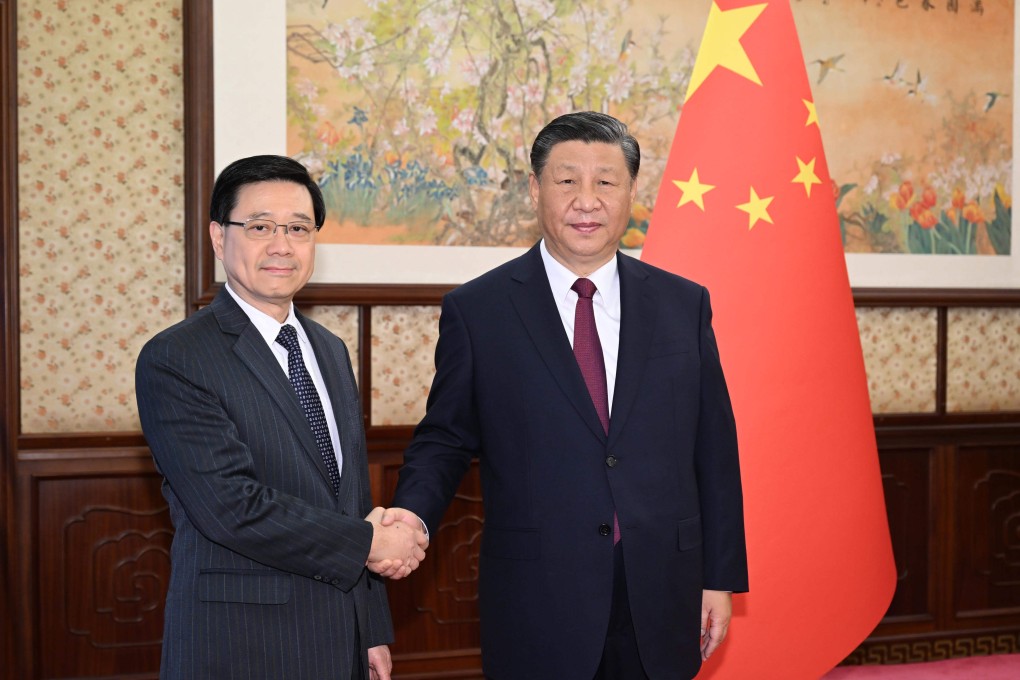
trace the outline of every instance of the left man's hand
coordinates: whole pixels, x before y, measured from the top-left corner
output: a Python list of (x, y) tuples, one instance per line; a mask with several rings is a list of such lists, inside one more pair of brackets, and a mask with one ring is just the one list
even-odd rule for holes
[(707, 660), (722, 642), (726, 635), (732, 612), (732, 596), (730, 592), (710, 590), (704, 590), (701, 617), (701, 651), (703, 660)]
[(386, 645), (374, 647), (367, 649), (370, 680), (391, 680), (392, 662), (390, 651)]
[[(396, 580), (405, 577), (415, 570), (424, 558), (429, 541), (424, 532), (424, 526), (414, 513), (397, 508), (385, 509), (377, 506), (364, 519), (373, 524), (373, 538), (368, 561), (366, 565), (368, 569), (384, 577)], [(404, 532), (410, 532), (405, 537)]]

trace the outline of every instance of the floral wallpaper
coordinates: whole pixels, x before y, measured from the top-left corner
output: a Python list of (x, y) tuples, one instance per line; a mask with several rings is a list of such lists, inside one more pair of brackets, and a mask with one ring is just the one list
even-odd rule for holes
[(372, 395), (371, 423), (377, 425), (416, 424), (424, 414), (426, 401), (434, 372), (434, 353), (437, 340), (440, 310), (439, 306), (380, 306), (373, 308), (371, 337), (372, 349)]
[(949, 310), (948, 317), (947, 358), (947, 412), (980, 411), (1020, 411), (1020, 309), (986, 308), (962, 308)]
[(935, 411), (937, 317), (934, 308), (863, 308), (856, 311), (873, 413), (929, 413)]
[(358, 308), (353, 306), (314, 306), (300, 310), (307, 316), (318, 322), (340, 338), (347, 345), (356, 380), (361, 378), (358, 373), (359, 365), (359, 327)]
[[(88, 2), (18, 2), (18, 69), (21, 411), (23, 433), (60, 433), (138, 430), (132, 379), (135, 359), (143, 343), (153, 334), (184, 317), (182, 16), (180, 0), (96, 0)], [(932, 412), (935, 406), (936, 314), (925, 308), (874, 308), (857, 310), (873, 411), (877, 413)], [(949, 315), (947, 408), (951, 411), (1020, 410), (1020, 309), (953, 309)], [(377, 306), (371, 311), (372, 417), (373, 424), (414, 424), (422, 415), (432, 376), (439, 311), (438, 306)], [(359, 316), (355, 306), (319, 306), (305, 311), (346, 340), (357, 370)]]
[(156, 332), (183, 317), (183, 127), (182, 20), (180, 3), (164, 0), (18, 2), (19, 247), (22, 427), (23, 433), (138, 430), (133, 386), (134, 361), (143, 343)]

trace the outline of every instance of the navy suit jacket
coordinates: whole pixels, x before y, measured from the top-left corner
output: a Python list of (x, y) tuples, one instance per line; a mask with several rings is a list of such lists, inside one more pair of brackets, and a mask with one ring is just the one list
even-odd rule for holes
[[(285, 372), (249, 318), (224, 288), (209, 306), (154, 337), (143, 348), (136, 366), (136, 391), (142, 427), (160, 473), (175, 530), (172, 546), (172, 573), (166, 603), (161, 677), (186, 679), (267, 678), (351, 678), (351, 660), (368, 647), (392, 642), (392, 629), (384, 585), (364, 569), (374, 530), (362, 518), (372, 509), (361, 408), (346, 346), (327, 329), (297, 314), (312, 343), (333, 407), (341, 438), (343, 466), (339, 496), (334, 495), (311, 429)], [(361, 650), (354, 651), (355, 625), (360, 634)]]
[(746, 591), (747, 575), (740, 479), (734, 421), (712, 327), (708, 292), (703, 287), (624, 255), (618, 255), (622, 315), (615, 392), (608, 437), (602, 428), (558, 314), (538, 246), (524, 255), (454, 290), (443, 299), (435, 377), (425, 414), (406, 453), (393, 504), (416, 511), (434, 532), (473, 457), (479, 458), (485, 518), (481, 549), (479, 597), (483, 664), (487, 676), (496, 680), (591, 680), (599, 663), (609, 620), (613, 573), (612, 513), (618, 511), (632, 613), (642, 661), (651, 679), (693, 677), (700, 666), (699, 637), (702, 589)]

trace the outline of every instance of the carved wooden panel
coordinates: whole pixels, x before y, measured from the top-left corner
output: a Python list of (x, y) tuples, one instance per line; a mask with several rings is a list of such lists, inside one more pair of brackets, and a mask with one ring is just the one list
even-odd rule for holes
[(881, 455), (880, 460), (887, 511), (897, 572), (896, 590), (886, 617), (887, 621), (911, 617), (929, 617), (933, 615), (929, 596), (930, 576), (929, 569), (930, 561), (929, 528), (931, 524), (931, 450), (926, 448), (887, 451)]
[(956, 534), (959, 544), (955, 556), (955, 596), (956, 616), (960, 619), (989, 616), (994, 617), (1020, 614), (1020, 444), (1007, 446), (962, 448), (957, 452), (954, 497), (956, 505)]
[(78, 456), (29, 462), (21, 466), (19, 534), (30, 537), (17, 560), (22, 570), (24, 623), (32, 652), (25, 665), (25, 678), (73, 678), (158, 672), (165, 594), (170, 572), (169, 550), (172, 533), (167, 507), (159, 489), (159, 478), (140, 454), (126, 459), (132, 470), (123, 470), (124, 459), (104, 459), (105, 452), (98, 452), (95, 460)]
[[(469, 674), (437, 677), (475, 677), (480, 666), (477, 594), (478, 562), (483, 521), (480, 483), (477, 465), (473, 465), (467, 474), (439, 527), (430, 527), (431, 542), (427, 557), (418, 570), (407, 579), (388, 583), (388, 590), (396, 631), (396, 641), (393, 647), (395, 669), (418, 667), (428, 659), (459, 658), (458, 666)], [(384, 468), (385, 501), (389, 502), (396, 485), (399, 463)]]
[[(164, 593), (169, 573), (168, 550), (172, 531), (155, 472), (145, 448), (106, 449), (95, 447), (21, 453), (18, 459), (15, 527), (21, 549), (14, 553), (20, 666), (11, 678), (155, 678), (158, 669)], [(986, 443), (978, 436), (965, 445), (935, 435), (882, 448), (880, 457), (898, 576), (897, 590), (888, 614), (873, 635), (851, 654), (846, 663), (900, 663), (968, 655), (1020, 652), (1020, 580), (1016, 573), (1020, 540), (1020, 450), (1013, 435)], [(483, 518), (478, 467), (473, 465), (440, 526), (432, 529), (432, 546), (422, 567), (408, 579), (388, 584), (396, 630), (393, 677), (408, 680), (481, 678), (477, 599), (478, 559)], [(378, 504), (389, 504), (397, 479), (403, 442), (395, 439), (375, 442), (370, 470), (373, 496)]]

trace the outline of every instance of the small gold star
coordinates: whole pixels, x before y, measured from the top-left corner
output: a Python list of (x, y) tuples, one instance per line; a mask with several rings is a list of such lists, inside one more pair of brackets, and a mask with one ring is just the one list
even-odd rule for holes
[(818, 119), (816, 109), (814, 102), (804, 99), (803, 102), (808, 111), (808, 116), (804, 126), (807, 126), (814, 124), (818, 127)]
[(676, 180), (672, 182), (681, 190), (682, 194), (681, 198), (677, 206), (678, 208), (687, 203), (694, 203), (703, 211), (705, 210), (704, 201), (704, 194), (715, 188), (715, 186), (701, 183), (698, 174), (697, 167), (692, 172), (690, 179), (686, 181)]
[(802, 183), (808, 196), (810, 196), (812, 184), (822, 184), (821, 180), (815, 175), (814, 169), (816, 158), (812, 158), (809, 163), (804, 163), (798, 156), (796, 158), (799, 168), (799, 172), (792, 181), (794, 183)]
[(735, 206), (740, 210), (749, 214), (749, 230), (753, 228), (758, 220), (763, 220), (772, 225), (773, 221), (767, 211), (774, 197), (759, 197), (752, 186), (750, 190), (749, 202)]

